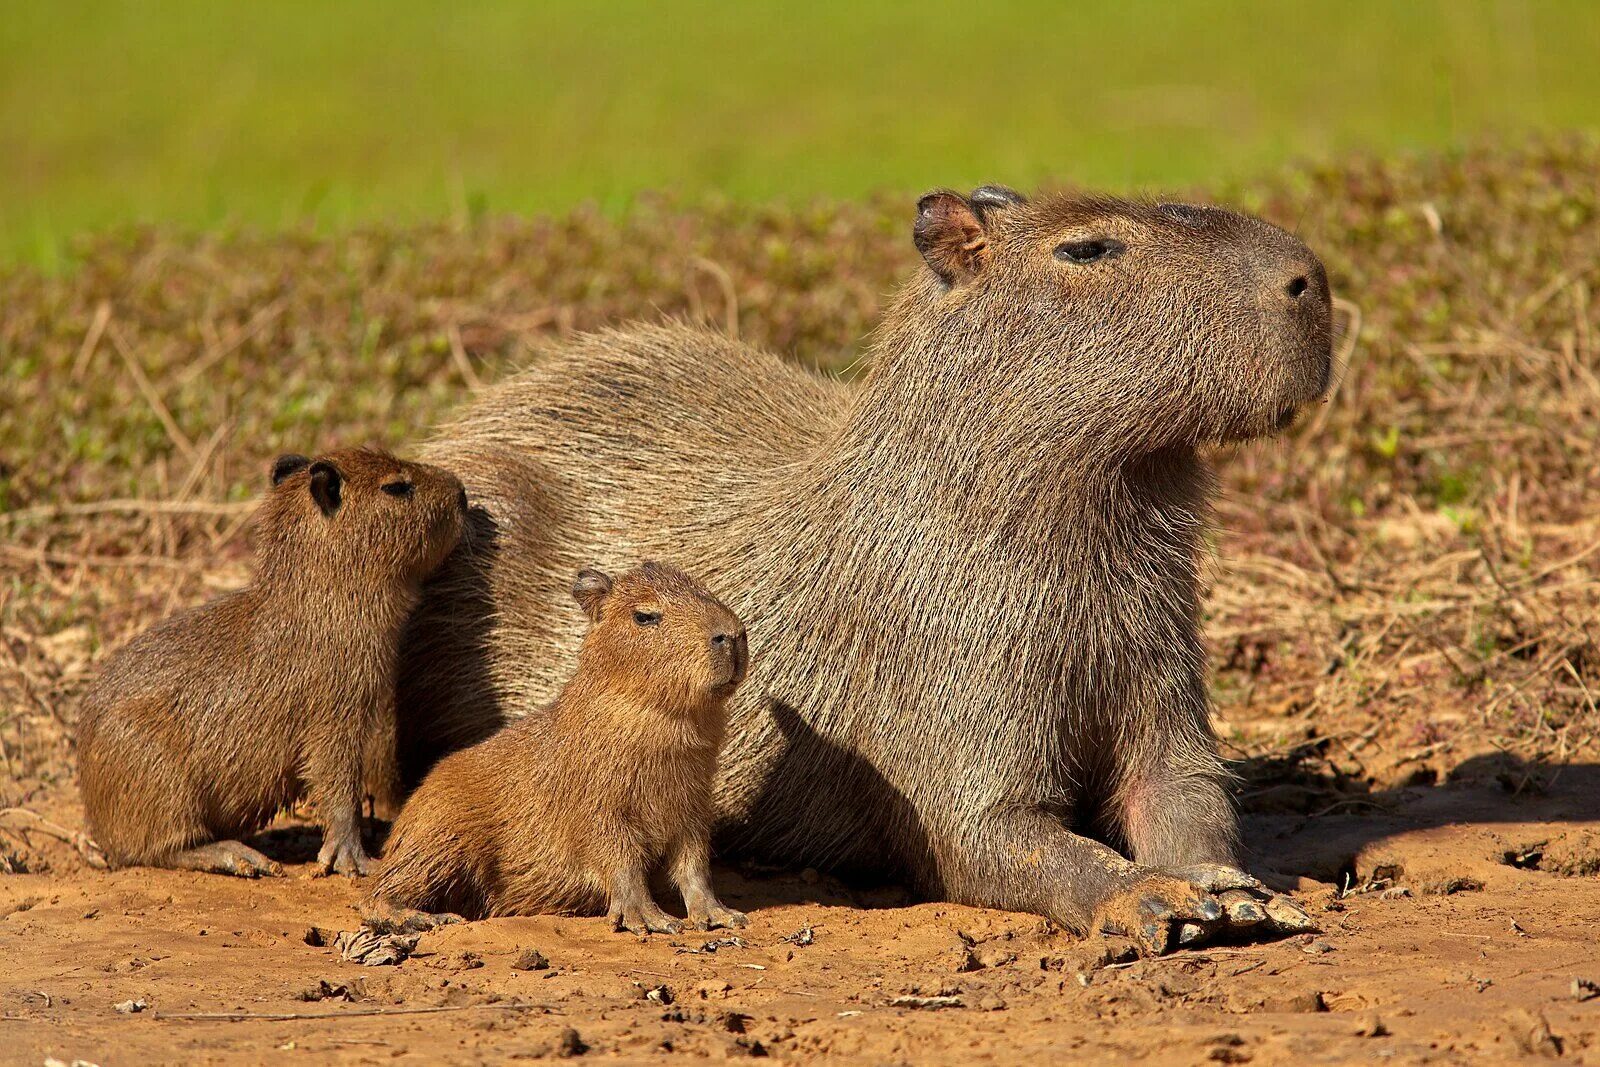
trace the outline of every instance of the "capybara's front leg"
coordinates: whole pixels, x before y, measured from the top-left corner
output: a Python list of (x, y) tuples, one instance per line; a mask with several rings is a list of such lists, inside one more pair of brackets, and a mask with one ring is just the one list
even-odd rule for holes
[(666, 913), (658, 906), (651, 895), (642, 863), (624, 865), (613, 872), (609, 880), (609, 900), (608, 918), (616, 931), (626, 930), (639, 935), (654, 933), (676, 934), (682, 932), (683, 924)]
[(734, 928), (747, 926), (748, 919), (743, 913), (725, 906), (717, 899), (711, 885), (708, 836), (702, 832), (691, 832), (677, 841), (671, 860), (672, 877), (683, 898), (689, 923), (696, 929)]
[(1197, 682), (1198, 693), (1187, 698), (1171, 697), (1181, 707), (1152, 716), (1139, 738), (1129, 740), (1124, 747), (1128, 755), (1116, 785), (1113, 808), (1134, 861), (1147, 866), (1181, 866), (1195, 864), (1237, 865), (1238, 820), (1227, 786), (1229, 776), (1217, 752), (1202, 688)]
[(310, 796), (324, 829), (324, 836), (318, 859), (320, 874), (336, 873), (353, 876), (365, 876), (368, 872), (369, 863), (360, 836), (360, 813), (364, 789), (362, 761), (354, 744), (321, 746), (324, 750), (307, 769)]

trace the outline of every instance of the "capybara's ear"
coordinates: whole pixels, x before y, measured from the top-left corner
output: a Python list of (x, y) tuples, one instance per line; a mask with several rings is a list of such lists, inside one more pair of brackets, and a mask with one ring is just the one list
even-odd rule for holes
[(966, 198), (949, 191), (936, 191), (925, 195), (919, 200), (916, 220), (913, 229), (914, 243), (931, 269), (948, 285), (955, 285), (970, 279), (983, 269), (989, 258), (988, 240), (978, 212)]
[(274, 486), (278, 485), (288, 477), (310, 465), (310, 458), (297, 454), (284, 454), (277, 458), (271, 470), (271, 481)]
[(594, 569), (584, 569), (577, 574), (572, 587), (572, 594), (590, 620), (597, 623), (600, 619), (604, 602), (612, 590), (612, 581), (605, 573)]
[(342, 476), (334, 465), (322, 460), (311, 465), (309, 492), (325, 516), (331, 516), (340, 508), (342, 495)]
[(987, 222), (991, 212), (1003, 210), (1010, 207), (1026, 203), (1026, 198), (1020, 193), (1008, 187), (990, 184), (978, 187), (968, 198), (981, 220)]

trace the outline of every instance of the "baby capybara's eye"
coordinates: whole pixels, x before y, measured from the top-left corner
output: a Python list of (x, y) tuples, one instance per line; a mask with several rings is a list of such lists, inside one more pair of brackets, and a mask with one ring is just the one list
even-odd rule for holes
[(1055, 249), (1054, 256), (1059, 260), (1081, 265), (1092, 263), (1123, 250), (1124, 246), (1121, 242), (1106, 238), (1064, 242)]
[(634, 610), (633, 617), (636, 624), (642, 627), (646, 627), (658, 625), (661, 621), (663, 615), (658, 611), (641, 610)]
[(403, 499), (411, 497), (414, 491), (414, 487), (412, 483), (405, 481), (395, 481), (381, 485), (382, 491), (392, 496)]

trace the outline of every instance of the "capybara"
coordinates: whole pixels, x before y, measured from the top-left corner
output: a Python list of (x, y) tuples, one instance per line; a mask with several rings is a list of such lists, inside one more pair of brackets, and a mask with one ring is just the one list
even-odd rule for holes
[(473, 917), (554, 912), (583, 913), (606, 909), (615, 927), (642, 934), (682, 929), (652, 898), (647, 879), (652, 867), (664, 861), (695, 927), (744, 926), (745, 916), (718, 903), (710, 884), (711, 789), (726, 724), (726, 702), (744, 678), (748, 661), (746, 633), (737, 617), (687, 574), (651, 561), (612, 580), (600, 570), (582, 570), (571, 589), (591, 624), (578, 652), (576, 671), (548, 709), (523, 717), (486, 740), (443, 759), (408, 800), (392, 828), (372, 893), (385, 904)]
[(249, 586), (156, 624), (111, 657), (85, 696), (77, 737), (80, 786), (91, 833), (112, 864), (176, 867), (251, 877), (279, 872), (276, 863), (239, 841), (303, 796), (313, 801), (325, 832), (318, 860), (323, 873), (365, 874), (368, 865), (358, 823), (363, 797), (395, 792), (394, 690), (401, 633), (425, 579), (456, 546), (464, 529), (467, 504), (461, 482), (447, 471), (362, 448), (318, 456), (282, 455), (273, 466), (271, 486), (253, 515), (257, 570)]
[(423, 452), (458, 471), (486, 511), (486, 540), (454, 555), (431, 585), (408, 635), (400, 685), (402, 760), (412, 768), (548, 701), (581, 635), (555, 611), (570, 572), (585, 561), (663, 555), (738, 596), (729, 603), (760, 640), (752, 677), (733, 702), (716, 792), (720, 843), (735, 851), (819, 867), (874, 869), (945, 900), (1045, 914), (1075, 929), (1121, 929), (1149, 953), (1212, 936), (1308, 928), (1304, 914), (1239, 870), (1237, 819), (1210, 723), (1198, 577), (1214, 484), (1200, 447), (1274, 434), (1326, 391), (1331, 365), (1331, 297), (1323, 265), (1298, 239), (1270, 224), (1218, 208), (1068, 195), (1026, 197), (986, 186), (967, 196), (940, 191), (921, 198), (911, 234), (923, 260), (874, 335), (870, 374), (860, 386), (825, 379), (759, 349), (686, 325), (634, 326), (576, 339), (474, 401)]

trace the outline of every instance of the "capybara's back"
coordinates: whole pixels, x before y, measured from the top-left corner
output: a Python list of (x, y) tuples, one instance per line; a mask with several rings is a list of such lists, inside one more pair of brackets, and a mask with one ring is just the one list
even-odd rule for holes
[(173, 617), (135, 639), (111, 661), (85, 694), (78, 728), (79, 782), (90, 834), (114, 865), (154, 864), (196, 844), (249, 832), (286, 805), (293, 795), (287, 730), (251, 730), (242, 724), (259, 720), (260, 711), (250, 705), (257, 695), (246, 688), (209, 685), (202, 664), (237, 661), (249, 652), (239, 644), (255, 598), (246, 590)]

